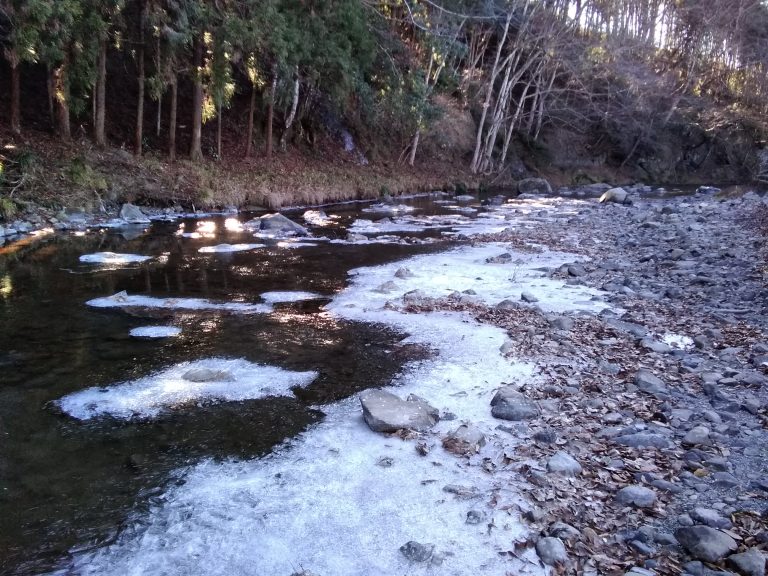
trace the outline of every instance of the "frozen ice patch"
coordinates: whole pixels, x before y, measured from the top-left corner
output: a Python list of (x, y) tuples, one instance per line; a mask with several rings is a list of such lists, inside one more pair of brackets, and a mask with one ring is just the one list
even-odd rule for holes
[(181, 329), (174, 326), (147, 326), (143, 327), (138, 327), (130, 330), (130, 335), (139, 338), (161, 338), (174, 337), (181, 334)]
[(683, 350), (689, 350), (694, 347), (694, 343), (693, 339), (687, 336), (673, 333), (666, 333), (661, 337), (662, 342), (674, 349)]
[(163, 411), (202, 401), (236, 401), (249, 400), (272, 396), (292, 396), (291, 388), (309, 385), (317, 376), (316, 371), (296, 372), (284, 370), (278, 367), (255, 364), (242, 359), (212, 358), (198, 361), (180, 363), (166, 370), (140, 379), (103, 388), (93, 387), (70, 394), (56, 402), (65, 413), (78, 420), (86, 420), (107, 415), (117, 418), (126, 419), (155, 417)]
[(110, 252), (99, 252), (97, 253), (80, 255), (79, 261), (85, 263), (98, 264), (119, 265), (144, 262), (153, 258), (152, 256), (146, 256), (134, 254), (125, 254)]
[(303, 291), (269, 291), (261, 294), (261, 298), (266, 302), (270, 304), (295, 302), (325, 298), (321, 295), (316, 293)]
[(246, 251), (264, 247), (264, 244), (227, 244), (225, 243), (214, 246), (201, 247), (199, 250), (200, 253), (228, 253)]
[(271, 307), (263, 304), (258, 304), (234, 302), (216, 302), (205, 299), (195, 298), (161, 298), (137, 295), (130, 295), (123, 291), (108, 297), (97, 298), (86, 302), (87, 305), (98, 308), (148, 308), (188, 310), (206, 310), (223, 311), (237, 313), (268, 313), (272, 311)]
[(417, 208), (403, 204), (398, 205), (385, 203), (376, 203), (378, 204), (373, 204), (363, 209), (362, 211), (368, 213), (377, 213), (394, 215), (397, 214), (402, 214), (415, 212)]
[(329, 226), (335, 224), (334, 220), (338, 218), (337, 216), (333, 216), (329, 217), (324, 211), (318, 210), (308, 210), (304, 212), (303, 217), (306, 222), (312, 226), (323, 227)]

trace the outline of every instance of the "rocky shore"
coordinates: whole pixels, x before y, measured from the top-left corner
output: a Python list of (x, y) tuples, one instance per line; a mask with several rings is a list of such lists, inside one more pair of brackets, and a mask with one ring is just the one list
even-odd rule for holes
[[(647, 199), (631, 189), (618, 201), (600, 203), (526, 194), (504, 205), (507, 220), (517, 222), (505, 231), (472, 237), (472, 244), (498, 246), (498, 254), (485, 260), (488, 267), (507, 267), (513, 280), (526, 255), (561, 249), (583, 257), (542, 271), (568, 288), (588, 287), (602, 292), (592, 298), (607, 305), (599, 314), (574, 312), (556, 314), (539, 307), (535, 288), (491, 305), (470, 289), (439, 297), (421, 290), (387, 302), (390, 309), (416, 314), (450, 310), (506, 330), (508, 339), (494, 354), (536, 364), (531, 377), (496, 389), (482, 424), (464, 421), (451, 432), (438, 434), (441, 446), (467, 465), (491, 476), (515, 471), (514, 483), (525, 502), (502, 509), (526, 524), (529, 538), (510, 543), (510, 555), (521, 558), (526, 550), (535, 549), (539, 561), (561, 573), (616, 574), (764, 575), (768, 529), (768, 376), (768, 342), (761, 237), (748, 221), (765, 206), (754, 192), (731, 200), (706, 189), (693, 196)], [(429, 406), (430, 398), (410, 397), (406, 400), (369, 393), (361, 399), (366, 423), (379, 432), (408, 427), (417, 451), (438, 441), (431, 429), (440, 411)], [(488, 493), (467, 516), (467, 523), (486, 523), (498, 509), (499, 500)], [(400, 551), (413, 562), (428, 560), (429, 543), (407, 542)], [(420, 271), (398, 270), (399, 279)]]

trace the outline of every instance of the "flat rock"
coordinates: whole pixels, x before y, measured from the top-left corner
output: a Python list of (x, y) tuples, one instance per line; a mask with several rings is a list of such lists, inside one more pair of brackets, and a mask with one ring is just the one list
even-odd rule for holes
[(671, 447), (671, 443), (669, 439), (660, 434), (649, 432), (637, 432), (616, 437), (615, 440), (618, 444), (635, 448), (653, 447), (662, 449)]
[(522, 292), (521, 295), (521, 300), (525, 302), (531, 303), (535, 303), (539, 301), (538, 298), (529, 292)]
[(445, 449), (456, 454), (473, 454), (486, 444), (486, 437), (478, 428), (470, 424), (463, 424), (444, 438), (442, 444)]
[(360, 400), (363, 411), (364, 420), (373, 431), (387, 433), (405, 429), (420, 431), (425, 431), (437, 424), (436, 409), (421, 399), (415, 400), (403, 400), (394, 394), (381, 390), (373, 389), (364, 391), (360, 395)]
[(707, 445), (710, 441), (710, 430), (705, 426), (696, 426), (687, 432), (682, 441), (684, 445)]
[(513, 386), (505, 386), (498, 391), (491, 402), (493, 416), (500, 419), (514, 421), (528, 420), (539, 417), (540, 412), (536, 404), (522, 394)]
[(675, 536), (683, 548), (685, 548), (692, 557), (696, 559), (708, 562), (716, 562), (738, 548), (735, 540), (723, 532), (707, 526), (696, 525), (688, 527), (681, 527), (675, 531)]
[(566, 476), (574, 476), (579, 475), (582, 471), (582, 467), (577, 460), (567, 453), (562, 451), (559, 451), (552, 455), (547, 462), (547, 468), (548, 472), (560, 474)]
[(634, 384), (642, 391), (654, 395), (665, 395), (667, 392), (667, 388), (666, 384), (649, 370), (642, 368), (637, 371), (634, 377)]
[(149, 223), (150, 220), (139, 207), (129, 203), (123, 204), (119, 213), (120, 218), (129, 223)]
[(551, 566), (555, 566), (567, 564), (568, 560), (568, 556), (563, 542), (559, 538), (553, 537), (545, 537), (539, 539), (536, 544), (536, 551), (543, 564)]
[(656, 493), (649, 488), (639, 485), (630, 485), (619, 490), (614, 499), (620, 504), (625, 505), (630, 505), (641, 508), (645, 508), (652, 507), (656, 500)]
[(707, 508), (697, 507), (690, 514), (693, 519), (707, 526), (715, 528), (731, 528), (731, 521), (723, 516), (716, 510)]
[(759, 549), (751, 549), (745, 552), (731, 555), (727, 559), (727, 563), (732, 566), (740, 573), (746, 576), (765, 576), (765, 566), (766, 562), (764, 554)]

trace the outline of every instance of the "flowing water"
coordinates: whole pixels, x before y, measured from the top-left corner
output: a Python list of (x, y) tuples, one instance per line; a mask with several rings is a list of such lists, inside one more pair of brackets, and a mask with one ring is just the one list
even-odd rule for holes
[[(136, 518), (141, 516), (169, 486), (183, 483), (183, 470), (208, 459), (238, 461), (261, 456), (324, 418), (317, 406), (337, 401), (368, 387), (387, 385), (403, 364), (421, 352), (396, 345), (403, 336), (380, 326), (343, 320), (324, 311), (323, 305), (346, 284), (348, 270), (445, 248), (445, 244), (364, 243), (348, 244), (325, 241), (279, 244), (272, 240), (256, 239), (237, 224), (250, 215), (158, 222), (145, 227), (79, 235), (51, 235), (24, 246), (7, 246), (0, 255), (0, 559), (0, 573), (35, 574), (65, 566), (69, 555), (109, 543)], [(164, 406), (151, 418), (125, 418), (108, 414), (80, 421), (63, 412), (57, 401), (82, 389), (106, 387), (152, 375), (177, 364), (212, 358), (238, 359), (295, 372), (316, 371), (317, 377), (308, 385), (280, 395), (220, 402), (194, 401)], [(275, 304), (270, 313), (240, 314), (223, 311), (136, 308), (128, 311), (90, 307), (85, 302), (120, 292), (164, 298), (203, 298), (215, 302), (262, 302), (261, 294), (273, 291), (301, 291), (315, 294), (314, 299)], [(314, 234), (332, 240), (346, 237), (346, 228), (358, 218), (378, 220), (385, 214), (360, 214), (365, 205), (352, 204), (328, 208), (331, 226), (311, 227)], [(152, 260), (140, 263), (84, 264), (79, 256), (105, 251), (153, 256)], [(172, 325), (181, 329), (180, 336), (164, 339), (131, 338), (130, 329), (151, 325)], [(235, 253), (200, 253), (202, 246), (264, 242), (268, 246)], [(455, 215), (456, 211), (424, 198), (408, 201), (422, 215)], [(442, 231), (391, 233), (393, 237), (439, 238)], [(301, 223), (301, 211), (289, 215)], [(397, 227), (385, 221), (384, 232)]]

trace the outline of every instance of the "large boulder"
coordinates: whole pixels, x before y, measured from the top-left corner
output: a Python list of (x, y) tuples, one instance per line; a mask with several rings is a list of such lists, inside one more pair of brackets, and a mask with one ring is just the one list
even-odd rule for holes
[(122, 205), (119, 215), (122, 220), (132, 224), (149, 223), (150, 219), (145, 215), (139, 207), (129, 203), (126, 203)]
[(685, 548), (693, 558), (709, 562), (716, 562), (737, 549), (738, 546), (735, 540), (727, 534), (719, 530), (710, 527), (699, 525), (694, 526), (682, 527), (675, 531), (675, 536), (684, 549)]
[(402, 429), (407, 429), (419, 431), (426, 431), (435, 425), (438, 420), (436, 416), (437, 411), (424, 400), (413, 396), (406, 401), (393, 394), (379, 389), (365, 390), (360, 396), (360, 400), (363, 411), (363, 419), (373, 431), (386, 433), (395, 432)]
[(285, 216), (279, 213), (274, 213), (261, 216), (251, 221), (254, 224), (258, 224), (258, 229), (265, 232), (281, 235), (308, 236), (309, 234), (308, 230), (302, 226), (294, 222)]
[(517, 186), (519, 194), (552, 194), (552, 189), (548, 181), (542, 178), (528, 178), (518, 181)]
[(619, 187), (608, 189), (599, 199), (599, 203), (604, 203), (611, 202), (623, 204), (631, 204), (631, 200), (629, 195), (624, 189)]
[(512, 421), (519, 421), (533, 419), (540, 415), (539, 409), (535, 403), (516, 390), (514, 386), (509, 385), (500, 389), (491, 401), (492, 411), (492, 415), (496, 418)]

